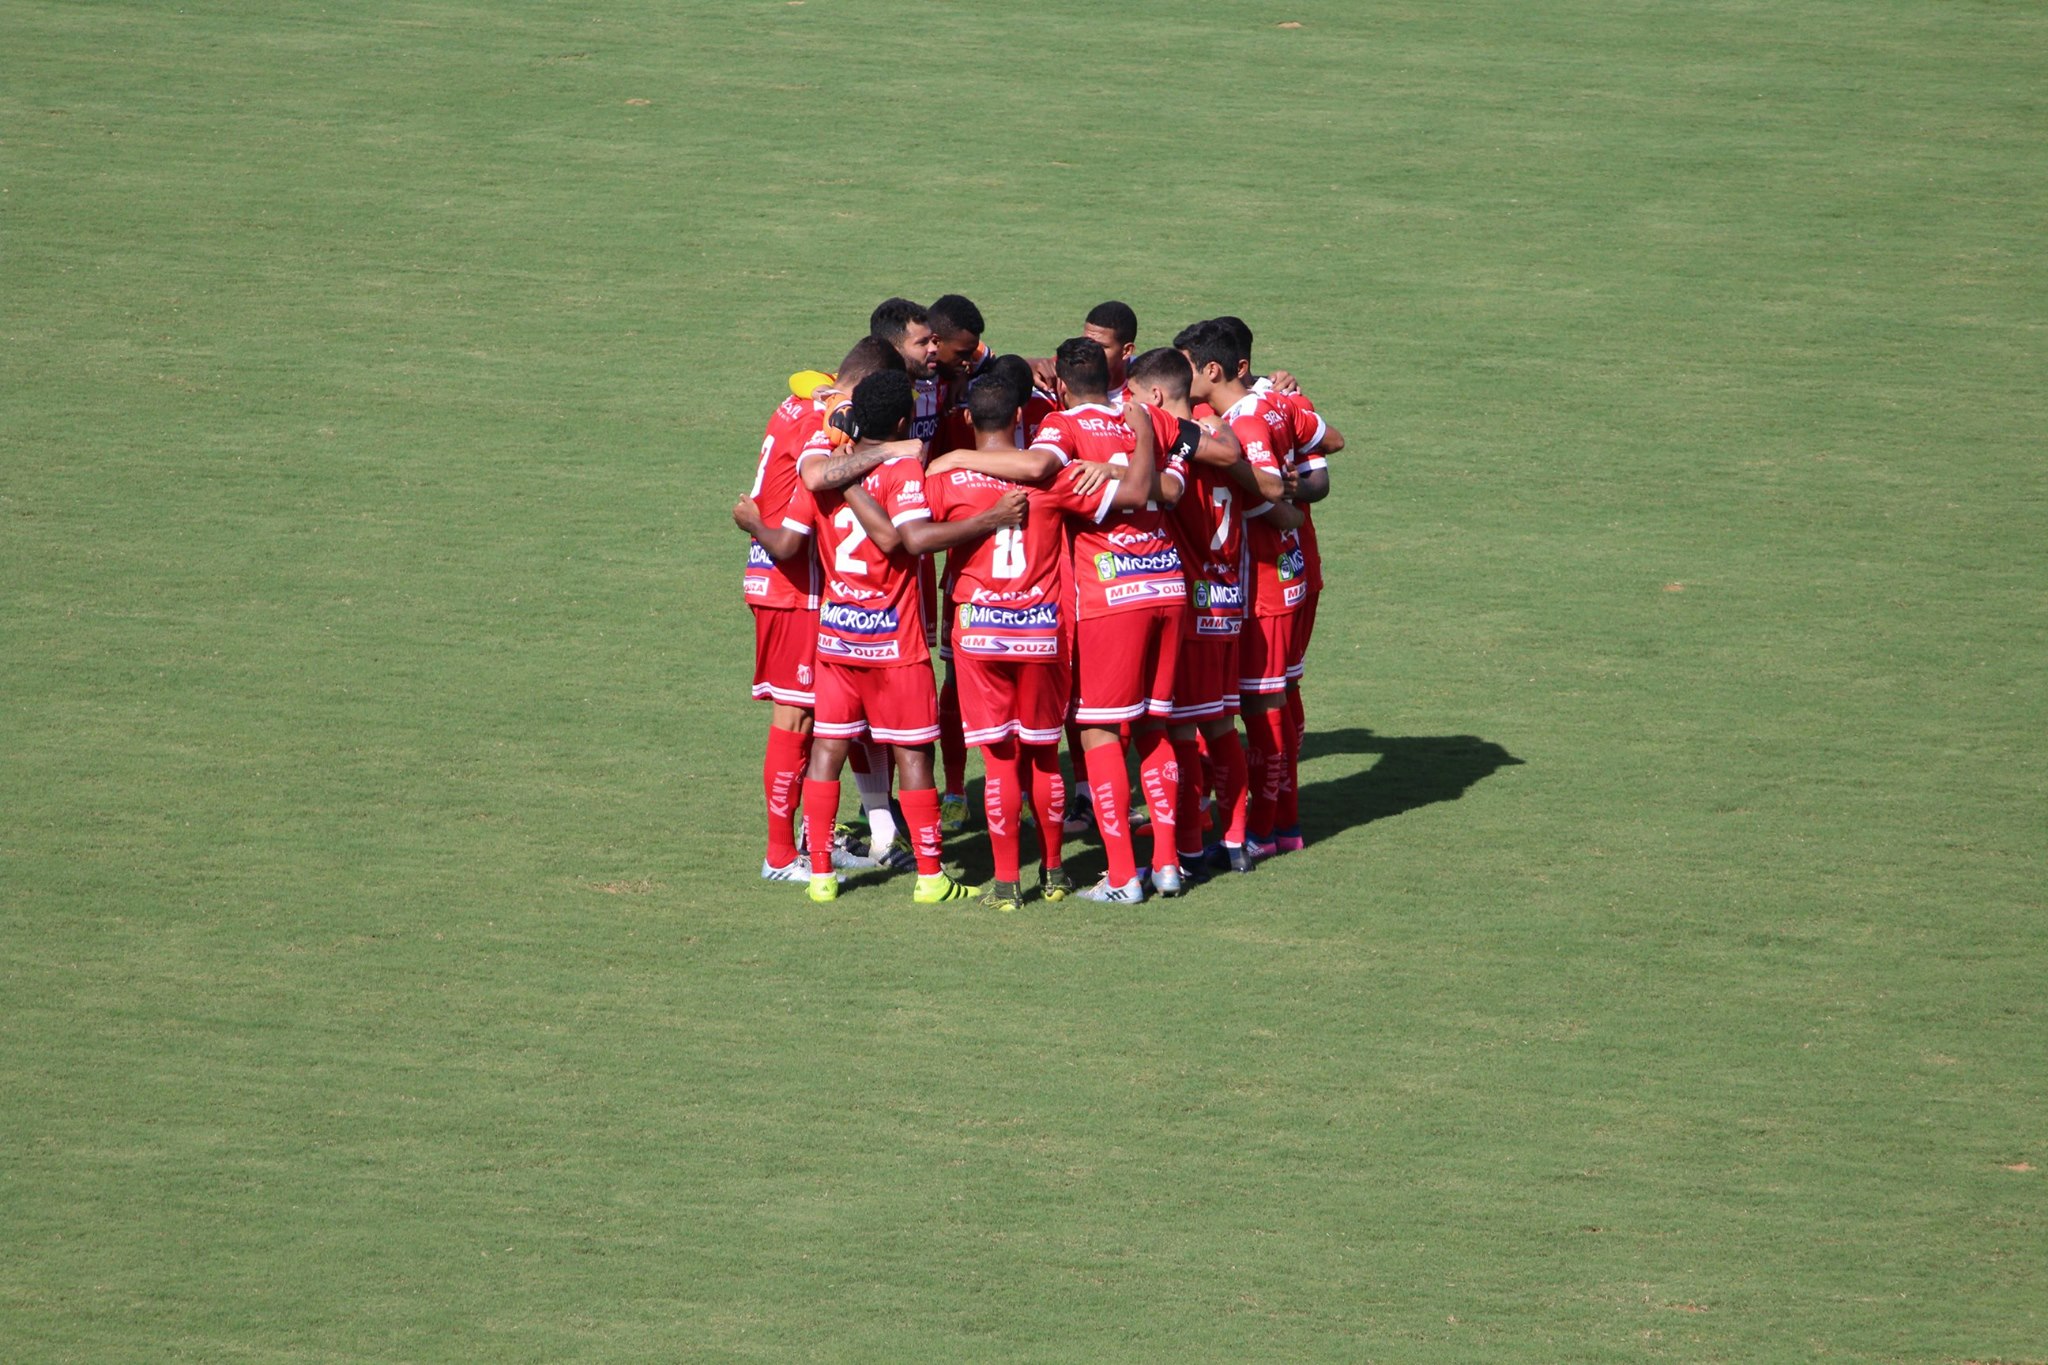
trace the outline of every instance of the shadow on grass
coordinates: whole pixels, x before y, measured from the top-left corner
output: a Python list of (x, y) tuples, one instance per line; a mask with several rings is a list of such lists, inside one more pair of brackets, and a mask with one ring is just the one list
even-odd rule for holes
[(1470, 788), (1499, 769), (1524, 763), (1500, 745), (1471, 735), (1388, 737), (1363, 727), (1327, 731), (1310, 731), (1303, 740), (1302, 761), (1349, 754), (1379, 755), (1379, 761), (1347, 776), (1302, 784), (1299, 800), (1305, 842), (1312, 844), (1352, 828), (1434, 803), (1459, 799)]

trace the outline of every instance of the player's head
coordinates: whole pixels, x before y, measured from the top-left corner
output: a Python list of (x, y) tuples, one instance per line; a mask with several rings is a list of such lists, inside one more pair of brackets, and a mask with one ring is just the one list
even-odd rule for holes
[(1122, 301), (1107, 301), (1095, 306), (1086, 317), (1082, 334), (1096, 341), (1103, 346), (1110, 363), (1110, 384), (1119, 386), (1125, 379), (1127, 363), (1134, 352), (1138, 329), (1135, 311)]
[(1192, 368), (1191, 397), (1197, 401), (1208, 401), (1217, 386), (1237, 383), (1242, 359), (1234, 333), (1220, 322), (1210, 320), (1189, 326), (1175, 337), (1174, 344), (1187, 358)]
[(959, 294), (948, 294), (940, 297), (928, 308), (929, 323), (937, 342), (936, 364), (950, 374), (962, 374), (970, 367), (979, 350), (985, 324), (981, 312), (972, 301)]
[(902, 372), (905, 366), (901, 355), (894, 346), (877, 337), (868, 336), (856, 343), (841, 362), (835, 376), (835, 384), (842, 392), (848, 392), (871, 374), (887, 370)]
[(992, 372), (986, 372), (971, 383), (968, 390), (968, 406), (971, 419), (976, 432), (1010, 432), (1014, 430), (1021, 401), (1009, 380)]
[(1129, 369), (1129, 384), (1139, 399), (1160, 406), (1176, 406), (1189, 400), (1193, 375), (1190, 362), (1182, 352), (1169, 347), (1151, 349), (1135, 358)]
[(904, 298), (894, 297), (883, 301), (870, 316), (870, 334), (892, 344), (902, 356), (907, 371), (913, 379), (930, 378), (934, 368), (937, 344), (928, 313), (922, 306)]
[(1029, 362), (1019, 355), (1005, 354), (992, 359), (984, 374), (1002, 379), (1009, 387), (1019, 407), (1029, 399), (1035, 388), (1035, 379)]
[(856, 439), (870, 441), (885, 441), (902, 437), (915, 411), (914, 391), (908, 374), (900, 370), (881, 370), (860, 381), (851, 394), (852, 432)]
[(1109, 364), (1104, 347), (1094, 339), (1083, 336), (1071, 338), (1060, 343), (1055, 353), (1055, 372), (1064, 394), (1070, 403), (1107, 398), (1109, 386)]
[(1237, 343), (1239, 348), (1242, 375), (1249, 376), (1252, 353), (1253, 333), (1249, 327), (1242, 319), (1232, 315), (1220, 315), (1212, 320), (1230, 331)]

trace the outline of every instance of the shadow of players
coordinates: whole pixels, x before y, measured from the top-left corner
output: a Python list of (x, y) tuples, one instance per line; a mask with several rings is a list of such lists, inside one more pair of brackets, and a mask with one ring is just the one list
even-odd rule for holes
[(1501, 768), (1524, 763), (1498, 744), (1470, 735), (1386, 737), (1361, 726), (1320, 732), (1311, 729), (1304, 738), (1301, 758), (1304, 765), (1319, 758), (1351, 754), (1378, 755), (1380, 760), (1363, 769), (1338, 778), (1302, 782), (1299, 802), (1305, 842), (1313, 844), (1345, 830), (1437, 802), (1459, 799), (1469, 788)]

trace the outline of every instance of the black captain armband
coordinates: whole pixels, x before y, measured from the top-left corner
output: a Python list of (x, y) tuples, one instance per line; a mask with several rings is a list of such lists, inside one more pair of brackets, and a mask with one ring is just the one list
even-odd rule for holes
[(1166, 454), (1166, 458), (1171, 459), (1177, 458), (1186, 461), (1192, 460), (1204, 433), (1202, 427), (1196, 422), (1190, 419), (1178, 419), (1178, 432), (1174, 444)]

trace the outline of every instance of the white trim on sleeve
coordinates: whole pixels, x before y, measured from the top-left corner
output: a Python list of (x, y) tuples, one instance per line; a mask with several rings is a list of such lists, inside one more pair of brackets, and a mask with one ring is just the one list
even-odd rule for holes
[(910, 521), (931, 518), (931, 512), (929, 508), (908, 508), (891, 518), (891, 524), (900, 527)]
[(1120, 484), (1121, 480), (1113, 480), (1105, 485), (1102, 498), (1092, 515), (1092, 520), (1098, 524), (1104, 521), (1110, 510)]
[(813, 529), (810, 523), (799, 521), (795, 519), (785, 517), (780, 524), (782, 528), (807, 536), (813, 534)]

